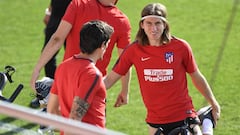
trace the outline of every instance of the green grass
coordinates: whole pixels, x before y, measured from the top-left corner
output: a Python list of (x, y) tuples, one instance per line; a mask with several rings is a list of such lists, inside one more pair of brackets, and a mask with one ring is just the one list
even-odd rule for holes
[[(240, 104), (239, 84), (240, 80), (240, 52), (239, 40), (240, 34), (240, 9), (239, 3), (237, 6), (237, 11), (229, 35), (225, 35), (227, 24), (230, 18), (234, 0), (210, 0), (202, 1), (192, 0), (193, 1), (184, 0), (179, 1), (167, 0), (159, 1), (166, 5), (168, 10), (168, 18), (170, 25), (172, 34), (188, 41), (191, 46), (200, 69), (211, 85), (214, 93), (222, 108), (221, 118), (214, 133), (218, 135), (234, 134), (238, 133), (239, 128), (240, 113), (238, 105)], [(20, 83), (24, 84), (24, 89), (14, 103), (27, 106), (33, 97), (31, 96), (32, 92), (29, 85), (32, 70), (39, 57), (43, 42), (43, 31), (44, 25), (42, 21), (45, 9), (50, 1), (37, 0), (24, 0), (24, 2), (19, 0), (0, 0), (0, 71), (2, 71), (6, 65), (13, 65), (17, 70), (13, 77), (14, 83), (6, 85), (3, 95), (9, 96), (16, 86)], [(108, 91), (107, 114), (107, 128), (123, 132), (132, 135), (147, 135), (147, 126), (145, 123), (145, 109), (141, 97), (135, 71), (133, 70), (131, 83), (130, 100), (128, 105), (120, 108), (112, 108), (120, 88), (119, 82)], [(121, 0), (118, 4), (119, 8), (128, 16), (132, 26), (132, 39), (134, 39), (138, 26), (141, 10), (147, 4), (157, 0), (137, 0), (133, 1), (125, 0)], [(189, 80), (190, 93), (196, 108), (197, 109), (207, 104), (204, 99)], [(9, 118), (0, 114), (0, 121), (4, 121), (13, 124), (35, 130), (37, 127), (21, 120), (17, 120)], [(110, 70), (116, 58), (116, 50), (114, 50), (114, 57), (109, 68)], [(58, 56), (59, 62), (62, 58), (63, 50)], [(225, 46), (221, 47), (226, 36), (227, 38)], [(5, 131), (0, 131), (1, 134)], [(222, 51), (221, 55), (218, 54)]]

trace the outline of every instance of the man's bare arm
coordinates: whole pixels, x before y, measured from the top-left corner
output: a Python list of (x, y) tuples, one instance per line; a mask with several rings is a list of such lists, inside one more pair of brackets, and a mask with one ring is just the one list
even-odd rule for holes
[(61, 21), (61, 22), (56, 32), (54, 33), (49, 41), (42, 52), (40, 57), (33, 71), (31, 79), (30, 84), (33, 90), (35, 89), (35, 83), (39, 76), (41, 70), (46, 64), (53, 56), (62, 46), (68, 34), (72, 27), (73, 26), (69, 23), (65, 21)]
[(75, 96), (73, 102), (70, 114), (69, 118), (70, 117), (72, 119), (81, 121), (83, 117), (86, 113), (90, 105), (86, 101), (82, 99), (77, 96)]

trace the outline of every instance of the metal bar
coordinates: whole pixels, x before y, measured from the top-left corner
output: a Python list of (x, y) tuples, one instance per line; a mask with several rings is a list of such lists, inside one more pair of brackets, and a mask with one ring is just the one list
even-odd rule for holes
[(35, 123), (52, 127), (59, 130), (63, 130), (62, 131), (74, 134), (78, 134), (99, 135), (124, 135), (123, 133), (117, 132), (110, 130), (106, 129), (102, 129), (92, 125), (78, 121), (51, 114), (42, 112), (38, 110), (36, 110), (22, 106), (11, 103), (0, 101), (0, 113), (3, 114), (17, 118), (29, 121)]

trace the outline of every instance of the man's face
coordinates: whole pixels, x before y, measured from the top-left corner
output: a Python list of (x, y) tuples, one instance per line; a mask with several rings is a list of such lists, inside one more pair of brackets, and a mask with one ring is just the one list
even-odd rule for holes
[(164, 27), (165, 29), (165, 24), (161, 19), (153, 17), (149, 17), (149, 18), (144, 19), (141, 25), (142, 29), (144, 29), (145, 32), (149, 40), (160, 40), (161, 36), (163, 33)]

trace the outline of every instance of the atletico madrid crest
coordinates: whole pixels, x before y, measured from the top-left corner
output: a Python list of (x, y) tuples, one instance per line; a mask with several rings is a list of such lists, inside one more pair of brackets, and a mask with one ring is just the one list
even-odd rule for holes
[(165, 57), (166, 63), (167, 61), (170, 65), (174, 60), (174, 56), (173, 52), (167, 52), (165, 53)]

